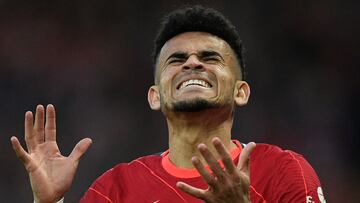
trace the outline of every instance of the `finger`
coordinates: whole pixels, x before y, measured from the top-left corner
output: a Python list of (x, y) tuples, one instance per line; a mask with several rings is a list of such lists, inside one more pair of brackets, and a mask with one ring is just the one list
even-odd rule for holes
[(240, 176), (241, 178), (240, 185), (243, 190), (243, 191), (245, 194), (248, 193), (250, 184), (250, 178), (249, 174), (246, 173), (242, 171), (240, 171)]
[(230, 173), (228, 174), (233, 174), (236, 169), (236, 167), (229, 153), (225, 147), (224, 145), (219, 138), (214, 138), (213, 140), (213, 144), (217, 151), (221, 157), (221, 158), (226, 170)]
[(45, 112), (44, 111), (44, 107), (42, 105), (38, 105), (36, 109), (35, 119), (34, 126), (34, 133), (35, 139), (37, 143), (43, 143), (45, 138), (44, 135), (44, 116)]
[(208, 170), (206, 170), (204, 166), (201, 162), (198, 157), (193, 157), (191, 161), (192, 161), (192, 163), (199, 173), (204, 179), (208, 184), (210, 186), (215, 189), (217, 189), (217, 185), (214, 176), (209, 173)]
[(36, 141), (34, 137), (33, 130), (33, 115), (31, 111), (27, 111), (25, 114), (24, 129), (25, 127), (25, 140), (27, 148), (30, 154), (32, 151), (36, 146)]
[(15, 152), (17, 156), (21, 161), (24, 165), (27, 165), (30, 161), (31, 160), (29, 154), (24, 150), (19, 141), (15, 136), (12, 136), (11, 138), (11, 142), (13, 149)]
[(213, 173), (218, 179), (221, 183), (222, 182), (225, 180), (225, 174), (219, 163), (217, 161), (213, 155), (208, 149), (205, 144), (199, 144), (198, 148), (201, 154), (204, 158), (208, 164), (211, 169)]
[(45, 140), (48, 141), (56, 141), (56, 115), (54, 106), (52, 104), (48, 104), (46, 110), (46, 115), (45, 132)]
[(248, 173), (249, 169), (249, 161), (251, 152), (255, 149), (256, 145), (254, 142), (249, 142), (242, 151), (240, 155), (239, 162), (237, 167), (238, 169), (247, 173)]
[(197, 198), (204, 200), (206, 200), (206, 191), (192, 186), (187, 184), (183, 182), (177, 182), (176, 186), (181, 190), (186, 193)]
[(85, 138), (78, 142), (69, 156), (73, 161), (78, 162), (82, 156), (87, 150), (88, 149), (92, 142), (93, 141), (89, 138)]

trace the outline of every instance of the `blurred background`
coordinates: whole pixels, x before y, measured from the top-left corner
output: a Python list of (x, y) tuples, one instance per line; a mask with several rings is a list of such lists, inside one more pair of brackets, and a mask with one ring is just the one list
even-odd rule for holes
[(25, 169), (12, 151), (10, 140), (11, 135), (18, 135), (23, 143), (23, 122), (25, 110), (34, 111), (37, 104), (53, 104), (57, 107), (58, 143), (63, 154), (68, 155), (79, 140), (85, 137), (91, 137), (94, 143), (82, 160), (72, 187), (66, 195), (66, 202), (77, 202), (95, 179), (117, 163), (130, 161), (136, 157), (167, 150), (167, 130), (165, 121), (161, 113), (150, 110), (146, 99), (148, 87), (153, 84), (151, 55), (152, 45), (161, 17), (168, 12), (185, 4), (201, 4), (221, 10), (237, 27), (245, 45), (248, 80), (252, 89), (250, 101), (247, 107), (237, 110), (234, 124), (233, 137), (245, 143), (251, 141), (275, 144), (285, 149), (291, 149), (304, 155), (317, 172), (328, 202), (360, 202), (359, 125), (360, 81), (358, 77), (360, 34), (359, 1), (307, 0), (302, 1), (286, 0), (263, 1), (255, 0), (229, 1), (174, 1), (170, 0), (136, 1), (94, 0), (62, 1), (28, 0), (24, 1), (0, 0), (0, 177), (0, 202), (32, 202), (32, 193)]

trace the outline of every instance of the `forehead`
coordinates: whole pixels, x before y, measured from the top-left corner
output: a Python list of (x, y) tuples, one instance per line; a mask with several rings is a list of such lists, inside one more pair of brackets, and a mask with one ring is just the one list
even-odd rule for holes
[(208, 33), (202, 32), (185, 32), (174, 37), (167, 41), (162, 48), (159, 55), (159, 62), (165, 59), (172, 54), (176, 52), (194, 53), (198, 53), (200, 51), (206, 50), (210, 50), (215, 51), (224, 56), (232, 54), (232, 50), (228, 43), (218, 37)]

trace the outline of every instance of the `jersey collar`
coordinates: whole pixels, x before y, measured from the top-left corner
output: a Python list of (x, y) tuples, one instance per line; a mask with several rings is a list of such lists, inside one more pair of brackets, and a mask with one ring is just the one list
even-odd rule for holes
[[(169, 158), (169, 149), (162, 154), (162, 166), (166, 172), (170, 173), (169, 174), (178, 178), (195, 178), (201, 176), (195, 168), (188, 169), (190, 168), (181, 168), (174, 165)], [(232, 141), (236, 144), (237, 148), (232, 150), (230, 153), (231, 157), (233, 161), (239, 156), (242, 150), (242, 146), (240, 142), (236, 140)], [(218, 160), (221, 166), (224, 167), (222, 162), (220, 161), (222, 160)], [(210, 170), (208, 166), (204, 166), (209, 170)]]

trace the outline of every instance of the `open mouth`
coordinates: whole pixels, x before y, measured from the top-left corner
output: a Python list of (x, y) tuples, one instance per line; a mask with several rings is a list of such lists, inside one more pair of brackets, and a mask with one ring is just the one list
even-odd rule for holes
[(211, 84), (204, 80), (200, 79), (189, 79), (184, 81), (178, 85), (177, 89), (180, 90), (186, 87), (193, 86), (193, 85), (202, 87), (207, 88), (211, 88), (212, 86)]

